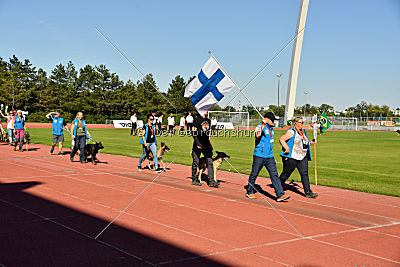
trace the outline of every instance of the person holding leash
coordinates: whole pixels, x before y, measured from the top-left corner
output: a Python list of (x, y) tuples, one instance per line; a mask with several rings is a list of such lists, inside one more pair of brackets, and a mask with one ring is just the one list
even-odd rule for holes
[(154, 117), (153, 115), (149, 115), (147, 124), (143, 126), (143, 129), (142, 136), (140, 139), (140, 144), (142, 144), (143, 150), (143, 152), (139, 159), (139, 162), (137, 167), (138, 171), (142, 170), (141, 164), (142, 162), (145, 158), (149, 149), (152, 152), (153, 156), (155, 171), (156, 172), (162, 172), (158, 165), (157, 151), (156, 134), (156, 127), (154, 123)]
[(272, 127), (274, 124), (275, 117), (272, 112), (268, 112), (264, 117), (261, 124), (256, 127), (255, 134), (255, 147), (253, 155), (253, 161), (251, 173), (249, 179), (247, 188), (246, 197), (253, 199), (257, 198), (255, 194), (256, 191), (255, 186), (255, 181), (261, 170), (265, 166), (270, 176), (271, 181), (276, 193), (277, 197), (276, 201), (279, 202), (289, 199), (290, 197), (289, 195), (285, 195), (279, 178), (275, 160), (274, 158), (273, 151), (274, 131)]
[(70, 161), (73, 162), (73, 159), (79, 148), (80, 152), (80, 163), (85, 163), (85, 151), (86, 140), (87, 138), (91, 139), (91, 135), (87, 129), (86, 124), (86, 123), (83, 119), (83, 114), (82, 112), (78, 112), (76, 118), (72, 123), (71, 132), (71, 140), (72, 138), (74, 144), (70, 155)]
[(193, 126), (193, 145), (191, 154), (193, 159), (192, 168), (192, 185), (200, 186), (202, 185), (198, 178), (197, 172), (198, 168), (199, 159), (201, 154), (202, 153), (206, 159), (209, 183), (209, 187), (219, 187), (219, 183), (214, 181), (214, 177), (213, 158), (212, 160), (213, 152), (213, 148), (211, 143), (210, 134), (210, 125), (211, 123), (209, 118), (207, 118), (207, 112), (202, 116), (197, 116), (194, 121)]
[(63, 130), (66, 129), (68, 132), (68, 127), (66, 121), (62, 118), (60, 117), (60, 113), (57, 111), (53, 112), (50, 112), (50, 113), (46, 115), (46, 118), (52, 121), (52, 127), (53, 141), (52, 146), (50, 150), (50, 155), (52, 154), (57, 143), (59, 144), (58, 155), (62, 155), (62, 151), (64, 139), (64, 134)]
[(314, 139), (313, 141), (309, 141), (306, 131), (303, 127), (304, 120), (300, 117), (295, 117), (292, 129), (287, 131), (285, 134), (280, 137), (279, 141), (282, 146), (282, 152), (279, 154), (282, 158), (283, 166), (283, 170), (280, 176), (280, 180), (282, 185), (283, 186), (294, 170), (297, 168), (301, 177), (301, 180), (305, 194), (306, 198), (314, 198), (318, 196), (318, 194), (313, 192), (310, 188), (310, 185), (308, 171), (308, 161), (311, 161), (311, 157), (310, 144), (315, 144)]
[(17, 144), (19, 143), (19, 147), (18, 151), (22, 152), (24, 150), (22, 150), (24, 142), (24, 134), (26, 130), (25, 123), (25, 119), (22, 114), (22, 110), (18, 110), (17, 113), (17, 114), (13, 119), (12, 126), (14, 130), (15, 138), (14, 147), (14, 151), (16, 151)]

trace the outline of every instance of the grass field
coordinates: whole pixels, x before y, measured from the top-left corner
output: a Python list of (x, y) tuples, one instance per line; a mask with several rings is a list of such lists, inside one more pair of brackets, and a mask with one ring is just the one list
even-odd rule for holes
[[(318, 184), (328, 186), (344, 188), (371, 193), (400, 196), (400, 176), (399, 165), (400, 137), (392, 132), (352, 132), (328, 131), (325, 135), (319, 136), (317, 148)], [(212, 140), (214, 151), (222, 151), (231, 156), (230, 162), (241, 172), (247, 175), (251, 171), (254, 137), (214, 137)], [(139, 157), (142, 150), (139, 144), (139, 137), (129, 137), (129, 130), (119, 129), (91, 129), (90, 131), (96, 141), (102, 141), (105, 149), (100, 152), (105, 153)], [(165, 157), (164, 162), (169, 162), (175, 159), (174, 163), (191, 165), (192, 160), (190, 154), (193, 139), (189, 137), (176, 136), (172, 137), (159, 137), (157, 142), (164, 141), (172, 149)], [(32, 129), (30, 131), (32, 142), (50, 145), (52, 141), (51, 129)], [(285, 131), (275, 131), (275, 143), (274, 152), (279, 174), (282, 170), (282, 163), (279, 154), (281, 148), (277, 140)], [(309, 162), (310, 182), (314, 184), (314, 161)], [(300, 182), (300, 177), (296, 169), (290, 179)], [(228, 163), (224, 163), (220, 169), (234, 171)], [(70, 137), (67, 133), (65, 146), (70, 147), (71, 141)], [(268, 177), (265, 169), (260, 174), (264, 177)], [(313, 160), (314, 160), (314, 148), (312, 148)]]

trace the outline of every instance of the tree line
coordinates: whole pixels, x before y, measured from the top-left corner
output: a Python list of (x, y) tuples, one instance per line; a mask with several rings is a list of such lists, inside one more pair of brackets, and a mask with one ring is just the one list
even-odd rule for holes
[(106, 119), (128, 119), (135, 111), (142, 120), (153, 111), (159, 114), (182, 114), (190, 112), (194, 113), (195, 109), (190, 100), (183, 97), (185, 87), (194, 77), (190, 77), (187, 81), (179, 75), (174, 78), (169, 85), (167, 93), (162, 93), (176, 108), (169, 104), (164, 98), (153, 86), (157, 86), (152, 74), (147, 74), (145, 78), (136, 82), (130, 80), (123, 82), (116, 73), (112, 73), (105, 65), (93, 66), (87, 65), (78, 70), (71, 61), (65, 65), (59, 64), (48, 74), (41, 68), (35, 68), (28, 59), (21, 61), (14, 55), (8, 62), (0, 58), (0, 103), (8, 105), (10, 110), (19, 109), (29, 112), (28, 120), (37, 122), (46, 121), (45, 115), (50, 111), (59, 110), (65, 119), (70, 120), (75, 118), (76, 113), (80, 111), (84, 113), (86, 121), (90, 123), (104, 123)]
[[(147, 74), (145, 78), (134, 82), (130, 80), (126, 82), (122, 81), (117, 74), (112, 72), (104, 65), (95, 66), (87, 65), (78, 70), (70, 60), (66, 65), (58, 64), (49, 74), (41, 68), (34, 67), (29, 59), (19, 60), (15, 55), (7, 61), (0, 57), (0, 103), (8, 105), (10, 109), (21, 109), (29, 112), (28, 120), (38, 122), (46, 121), (45, 115), (51, 111), (58, 110), (66, 120), (73, 120), (77, 112), (83, 112), (88, 123), (104, 123), (106, 119), (127, 119), (136, 111), (138, 118), (143, 119), (152, 112), (159, 114), (185, 114), (189, 112), (196, 113), (195, 109), (189, 98), (183, 98), (185, 86), (195, 77), (191, 77), (187, 80), (178, 75), (170, 83), (166, 93), (159, 93), (153, 86), (158, 88), (152, 74)], [(388, 117), (393, 115), (388, 106), (377, 106), (363, 102), (347, 109), (347, 113), (341, 115), (348, 116), (371, 116), (375, 114), (381, 114)], [(305, 110), (307, 114), (319, 114), (326, 110), (329, 116), (333, 115), (333, 107), (325, 103), (318, 107), (307, 105), (295, 110), (295, 114), (302, 115)], [(244, 105), (241, 111), (247, 111), (252, 115), (257, 113), (251, 105)], [(217, 105), (212, 110), (236, 111), (235, 107), (229, 106), (222, 108)], [(270, 105), (268, 109), (278, 115), (278, 108), (274, 105)], [(279, 109), (279, 114), (283, 116), (285, 107), (283, 104)], [(164, 98), (165, 96), (176, 108), (169, 104)]]

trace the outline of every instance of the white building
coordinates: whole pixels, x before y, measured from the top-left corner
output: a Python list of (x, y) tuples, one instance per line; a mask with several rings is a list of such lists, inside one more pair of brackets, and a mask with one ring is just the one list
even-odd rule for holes
[(393, 112), (395, 116), (400, 116), (400, 108), (398, 108), (391, 111)]

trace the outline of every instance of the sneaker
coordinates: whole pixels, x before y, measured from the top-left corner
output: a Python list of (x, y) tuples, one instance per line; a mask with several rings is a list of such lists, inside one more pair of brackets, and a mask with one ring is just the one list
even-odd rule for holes
[(155, 172), (160, 173), (162, 172), (162, 169), (160, 168), (158, 168), (154, 170)]
[(250, 194), (247, 194), (246, 192), (246, 197), (250, 199), (257, 199), (256, 195), (254, 193)]
[(58, 152), (58, 155), (61, 156), (63, 154), (60, 152)]
[(70, 157), (70, 161), (73, 162), (73, 157)]
[(290, 198), (290, 196), (288, 195), (282, 195), (281, 197), (277, 198), (276, 202), (277, 200), (277, 202), (281, 202), (286, 200)]
[(13, 150), (16, 151), (16, 147), (14, 147)]
[(311, 191), (307, 192), (306, 191), (305, 196), (308, 198), (315, 198), (319, 195), (318, 194)]
[(53, 153), (54, 149), (54, 148), (53, 146), (50, 150), (50, 155)]
[(197, 179), (193, 180), (192, 181), (192, 185), (200, 186), (203, 184)]
[(208, 186), (211, 187), (219, 188), (220, 186), (220, 184), (218, 182), (212, 181), (210, 182), (209, 182)]
[(138, 171), (142, 171), (142, 167), (139, 165), (138, 164), (137, 169)]

